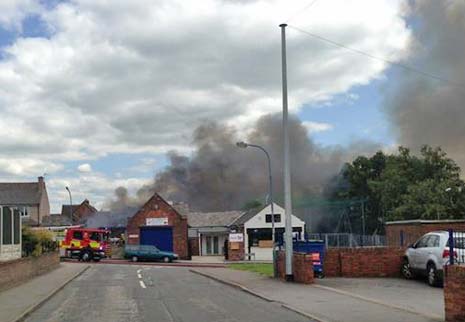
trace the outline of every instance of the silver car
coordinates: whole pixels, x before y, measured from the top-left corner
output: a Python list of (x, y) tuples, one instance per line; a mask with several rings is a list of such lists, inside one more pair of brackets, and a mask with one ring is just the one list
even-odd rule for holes
[[(409, 246), (405, 253), (402, 265), (402, 273), (405, 278), (409, 279), (413, 278), (417, 275), (423, 276), (427, 276), (428, 284), (432, 286), (437, 286), (442, 283), (443, 275), (443, 267), (449, 264), (450, 257), (449, 240), (449, 231), (436, 231), (428, 233), (423, 236), (413, 244)], [(465, 233), (454, 233), (454, 257), (458, 263), (465, 263)]]

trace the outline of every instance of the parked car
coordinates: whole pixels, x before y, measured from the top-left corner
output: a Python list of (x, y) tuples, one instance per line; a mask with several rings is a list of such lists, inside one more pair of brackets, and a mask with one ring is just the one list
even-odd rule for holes
[(151, 260), (167, 262), (171, 262), (178, 259), (178, 255), (172, 252), (164, 251), (159, 250), (156, 246), (146, 245), (125, 245), (125, 258), (130, 259), (134, 262), (141, 260)]
[[(404, 277), (410, 279), (416, 276), (426, 276), (429, 285), (433, 286), (437, 286), (441, 284), (443, 279), (443, 267), (449, 264), (450, 257), (449, 240), (449, 232), (445, 231), (435, 231), (424, 235), (407, 249), (404, 256), (401, 270)], [(458, 262), (465, 263), (465, 233), (459, 233), (454, 233), (454, 257)]]

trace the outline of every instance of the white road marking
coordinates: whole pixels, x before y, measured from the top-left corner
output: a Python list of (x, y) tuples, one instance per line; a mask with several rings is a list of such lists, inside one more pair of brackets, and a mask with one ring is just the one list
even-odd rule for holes
[(138, 269), (137, 271), (138, 275), (141, 271), (141, 269)]
[(142, 277), (140, 273), (137, 274), (137, 275), (140, 280)]
[(145, 289), (146, 287), (145, 283), (141, 280), (142, 281), (139, 281), (141, 287)]

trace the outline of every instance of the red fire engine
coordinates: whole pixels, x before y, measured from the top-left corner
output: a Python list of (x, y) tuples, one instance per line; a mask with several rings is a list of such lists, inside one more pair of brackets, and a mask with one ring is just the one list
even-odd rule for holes
[(111, 249), (109, 241), (109, 236), (110, 232), (108, 230), (83, 228), (70, 228), (65, 231), (65, 238), (60, 244), (60, 256), (67, 258), (75, 258), (84, 261), (89, 261), (91, 260), (98, 261), (102, 258), (109, 257), (111, 256)]

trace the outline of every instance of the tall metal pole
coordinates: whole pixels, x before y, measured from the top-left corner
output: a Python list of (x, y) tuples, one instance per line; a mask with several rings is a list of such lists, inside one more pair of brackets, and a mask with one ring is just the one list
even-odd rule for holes
[(284, 147), (284, 186), (285, 208), (285, 256), (286, 270), (285, 268), (286, 280), (293, 280), (292, 267), (293, 248), (292, 241), (292, 212), (291, 189), (290, 167), (289, 152), (288, 116), (287, 78), (286, 49), (286, 35), (285, 30), (287, 24), (278, 25), (281, 29), (282, 60), (282, 83), (283, 105), (283, 129), (284, 141), (283, 139)]

